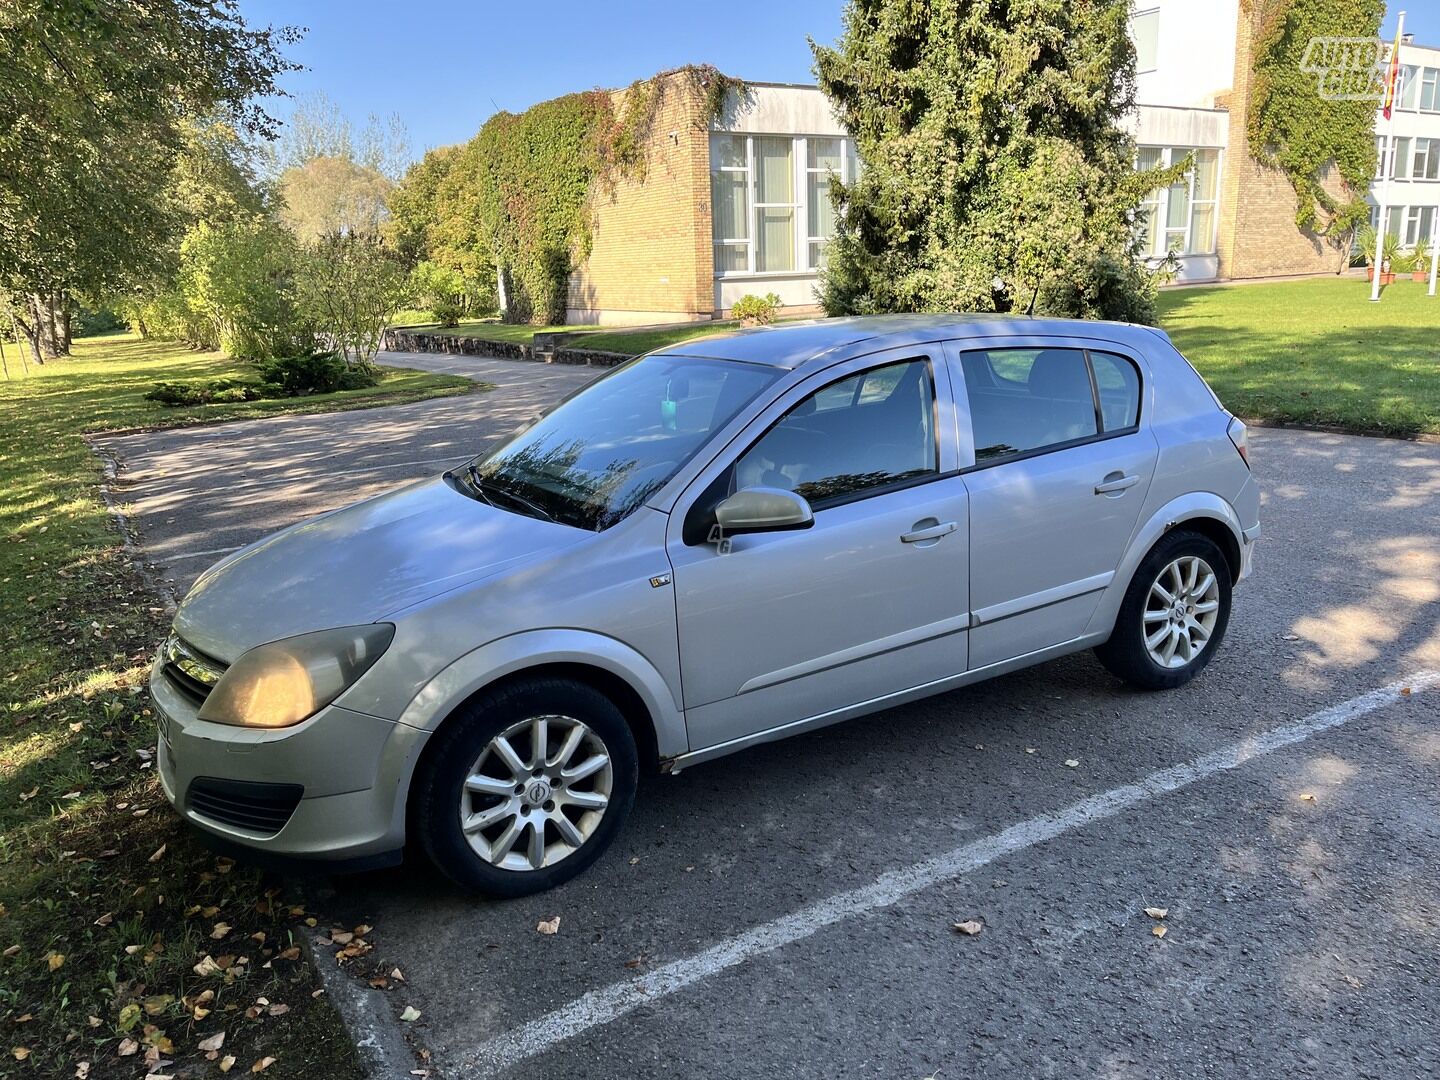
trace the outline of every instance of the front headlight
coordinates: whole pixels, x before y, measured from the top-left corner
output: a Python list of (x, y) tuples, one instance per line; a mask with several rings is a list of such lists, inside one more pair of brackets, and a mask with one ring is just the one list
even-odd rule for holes
[(395, 627), (387, 622), (308, 633), (258, 646), (243, 654), (222, 676), (197, 712), (201, 720), (249, 727), (280, 728), (297, 724), (324, 708), (361, 677), (385, 651), (394, 637)]

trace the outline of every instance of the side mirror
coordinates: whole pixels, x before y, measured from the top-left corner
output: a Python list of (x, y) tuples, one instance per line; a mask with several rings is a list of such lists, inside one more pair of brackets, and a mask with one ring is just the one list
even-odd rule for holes
[(738, 491), (728, 497), (715, 508), (716, 522), (724, 534), (733, 534), (802, 529), (809, 528), (813, 523), (813, 513), (809, 504), (803, 497), (789, 490), (765, 487), (750, 487)]

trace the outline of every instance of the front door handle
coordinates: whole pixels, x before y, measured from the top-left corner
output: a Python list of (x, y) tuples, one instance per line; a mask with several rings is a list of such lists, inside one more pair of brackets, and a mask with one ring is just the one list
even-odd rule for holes
[(958, 524), (954, 521), (924, 525), (917, 523), (918, 528), (899, 537), (903, 543), (921, 543), (927, 541), (936, 541), (957, 530)]
[(1095, 486), (1094, 491), (1096, 495), (1107, 494), (1119, 494), (1140, 482), (1140, 475), (1126, 475), (1117, 471), (1107, 475), (1103, 481)]

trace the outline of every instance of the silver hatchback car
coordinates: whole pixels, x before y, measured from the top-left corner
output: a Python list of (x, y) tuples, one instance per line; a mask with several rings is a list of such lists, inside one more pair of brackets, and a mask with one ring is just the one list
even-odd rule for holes
[(669, 771), (1091, 647), (1112, 673), (1143, 689), (1175, 688), (1203, 670), (1224, 639), (1234, 585), (1249, 573), (1260, 525), (1243, 424), (1230, 415), (1162, 331), (1132, 325), (976, 316), (894, 316), (823, 321), (698, 340), (628, 362), (581, 390), (517, 436), (451, 472), (304, 522), (232, 554), (202, 575), (184, 601), (150, 679), (160, 721), (160, 774), (167, 797), (188, 821), (229, 846), (350, 868), (396, 862), (409, 842), (458, 883), (495, 896), (533, 893), (578, 874), (611, 843), (630, 809), (641, 767)]

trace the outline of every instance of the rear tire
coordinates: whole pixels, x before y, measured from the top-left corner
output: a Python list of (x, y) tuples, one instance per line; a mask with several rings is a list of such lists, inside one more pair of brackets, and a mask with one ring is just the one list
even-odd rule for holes
[(631, 729), (614, 703), (591, 686), (562, 678), (537, 678), (504, 685), (473, 700), (437, 735), (418, 771), (411, 796), (411, 834), (436, 868), (460, 885), (494, 897), (519, 897), (547, 890), (583, 872), (604, 852), (620, 829), (632, 805), (638, 777), (637, 751)]
[(1095, 649), (1096, 656), (1110, 672), (1131, 685), (1144, 690), (1174, 689), (1188, 682), (1204, 669), (1222, 644), (1231, 610), (1231, 578), (1229, 564), (1220, 548), (1204, 535), (1178, 528), (1165, 535), (1141, 561), (1124, 596), (1110, 640)]

